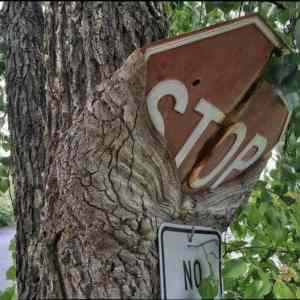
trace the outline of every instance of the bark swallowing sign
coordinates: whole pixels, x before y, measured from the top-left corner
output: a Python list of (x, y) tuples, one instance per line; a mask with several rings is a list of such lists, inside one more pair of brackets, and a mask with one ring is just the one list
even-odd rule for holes
[(276, 94), (273, 87), (260, 79), (263, 71), (273, 50), (282, 47), (282, 43), (257, 15), (251, 15), (165, 40), (154, 43), (143, 49), (147, 63), (147, 76), (146, 91), (148, 112), (155, 129), (166, 138), (169, 150), (176, 163), (179, 175), (185, 190), (194, 192), (204, 189), (213, 189), (235, 178), (255, 164), (259, 160), (265, 157), (279, 140), (287, 125), (289, 114), (284, 102)]

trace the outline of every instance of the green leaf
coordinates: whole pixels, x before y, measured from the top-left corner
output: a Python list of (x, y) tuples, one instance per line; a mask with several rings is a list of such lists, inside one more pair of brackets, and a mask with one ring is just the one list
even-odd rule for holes
[(261, 215), (264, 215), (268, 209), (270, 204), (266, 202), (264, 202), (260, 204), (259, 209)]
[(235, 278), (237, 278), (247, 273), (249, 268), (249, 264), (247, 264), (244, 260), (240, 259), (232, 259), (226, 262), (225, 261), (224, 270), (224, 277)]
[(8, 156), (2, 156), (4, 157), (0, 157), (0, 161), (2, 165), (3, 164), (7, 169), (7, 171), (10, 165), (11, 160), (10, 156), (6, 157)]
[(247, 214), (248, 218), (247, 219), (249, 224), (253, 225), (251, 226), (256, 226), (259, 222), (261, 219), (260, 212), (257, 208), (255, 204), (251, 204), (253, 205), (250, 205), (248, 211), (247, 209)]
[(283, 281), (279, 280), (277, 280), (274, 285), (273, 288), (273, 292), (276, 298), (281, 299), (294, 299), (295, 297), (294, 293), (292, 291)]
[(5, 178), (0, 178), (0, 190), (3, 194), (4, 193), (8, 190), (9, 186), (9, 179)]
[[(281, 84), (281, 88), (282, 92), (286, 95), (285, 97), (287, 97), (288, 94), (292, 94), (295, 93), (300, 90), (300, 71), (296, 70), (285, 78), (284, 79)], [(299, 104), (299, 102), (296, 103)]]
[(5, 291), (0, 294), (0, 300), (14, 300), (16, 297), (16, 290), (15, 286), (11, 286), (13, 287), (10, 287), (4, 290)]
[(269, 61), (265, 71), (264, 78), (268, 81), (277, 86), (280, 86), (286, 78), (287, 78), (297, 71), (297, 69), (299, 62), (299, 55), (298, 55), (294, 53), (288, 53), (290, 54), (282, 55), (280, 58), (276, 57), (272, 57)]
[(275, 209), (272, 205), (264, 214), (266, 223), (264, 227), (268, 234), (276, 244), (277, 245), (284, 241), (286, 238), (287, 233), (287, 229), (283, 227), (283, 222), (286, 221), (286, 217), (283, 210)]
[(14, 237), (10, 242), (9, 246), (9, 250), (13, 252), (16, 252), (16, 240)]
[(279, 10), (277, 14), (277, 17), (280, 22), (280, 23), (285, 24), (289, 19), (289, 13), (288, 9), (281, 9), (283, 10)]
[(296, 287), (296, 299), (300, 299), (300, 288), (298, 287)]
[(6, 275), (7, 279), (11, 280), (15, 280), (16, 278), (16, 267), (14, 266), (12, 266), (7, 270)]
[(233, 278), (228, 277), (224, 277), (224, 288), (226, 291), (234, 288), (236, 284), (237, 280)]
[(208, 277), (203, 279), (202, 278), (200, 285), (198, 289), (202, 299), (204, 298), (208, 298), (211, 299), (218, 295), (218, 284), (216, 280), (212, 277)]
[(3, 165), (0, 165), (0, 177), (6, 177), (6, 179), (9, 175), (9, 171), (8, 168)]
[(262, 298), (270, 292), (272, 288), (272, 285), (270, 281), (268, 280), (254, 280), (246, 287), (244, 297), (247, 298)]
[(15, 265), (16, 259), (16, 239), (15, 237), (10, 241), (9, 250), (11, 251), (11, 255), (14, 262), (14, 266)]
[(246, 235), (247, 231), (247, 229), (238, 222), (238, 219), (237, 221), (231, 224), (230, 227), (231, 230), (234, 236), (237, 238), (243, 239)]

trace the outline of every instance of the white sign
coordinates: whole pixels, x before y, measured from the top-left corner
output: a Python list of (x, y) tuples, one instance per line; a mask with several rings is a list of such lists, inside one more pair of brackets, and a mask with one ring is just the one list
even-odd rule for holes
[(220, 233), (211, 229), (197, 226), (190, 226), (167, 223), (163, 223), (159, 230), (159, 247), (161, 299), (201, 299), (198, 289), (202, 280), (208, 277), (212, 277), (218, 286), (218, 294), (214, 299), (221, 298), (223, 293), (221, 271), (221, 238)]

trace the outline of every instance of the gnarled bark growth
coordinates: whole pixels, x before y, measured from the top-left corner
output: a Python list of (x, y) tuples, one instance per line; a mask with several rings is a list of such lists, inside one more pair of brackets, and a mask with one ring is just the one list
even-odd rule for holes
[[(125, 298), (129, 297), (148, 298), (159, 296), (157, 234), (159, 225), (165, 221), (182, 223), (208, 225), (223, 231), (231, 218), (233, 211), (247, 199), (249, 186), (256, 180), (262, 165), (260, 165), (244, 178), (244, 186), (241, 187), (240, 181), (227, 184), (211, 193), (196, 195), (183, 194), (174, 161), (170, 157), (165, 142), (152, 129), (147, 113), (144, 91), (146, 74), (146, 66), (143, 55), (138, 49), (112, 77), (95, 86), (93, 98), (87, 100), (85, 108), (78, 116), (60, 141), (48, 181), (57, 181), (59, 194), (53, 197), (50, 189), (47, 195), (50, 203), (46, 213), (47, 217), (43, 227), (44, 235), (51, 246), (44, 256), (44, 276), (42, 282), (52, 281), (60, 283), (63, 296), (68, 298), (83, 297), (108, 298)], [(48, 268), (53, 263), (56, 273), (50, 273)], [(48, 288), (43, 297), (54, 296)]]

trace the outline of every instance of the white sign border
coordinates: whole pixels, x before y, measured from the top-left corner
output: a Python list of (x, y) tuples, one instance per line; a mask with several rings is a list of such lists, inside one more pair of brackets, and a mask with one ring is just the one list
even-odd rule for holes
[(213, 234), (217, 236), (219, 240), (219, 258), (220, 256), (219, 265), (219, 273), (220, 281), (219, 279), (220, 285), (221, 297), (223, 297), (223, 288), (222, 265), (222, 248), (221, 246), (222, 242), (222, 238), (220, 232), (207, 227), (188, 225), (177, 224), (171, 223), (162, 223), (160, 226), (158, 235), (159, 255), (160, 282), (160, 289), (161, 299), (167, 300), (167, 293), (165, 283), (166, 279), (165, 278), (164, 253), (163, 244), (163, 232), (169, 231), (184, 232), (191, 235), (193, 230), (194, 234), (200, 233)]
[(233, 22), (222, 24), (219, 26), (205, 31), (199, 30), (192, 31), (192, 35), (176, 38), (173, 40), (164, 42), (164, 43), (153, 46), (146, 47), (145, 56), (145, 60), (147, 61), (151, 55), (162, 52), (195, 42), (215, 36), (221, 34), (250, 25), (255, 25), (261, 32), (275, 47), (280, 48), (283, 46), (283, 43), (273, 31), (267, 26), (262, 18), (257, 15), (251, 15), (253, 16), (246, 17), (242, 19), (233, 19)]

